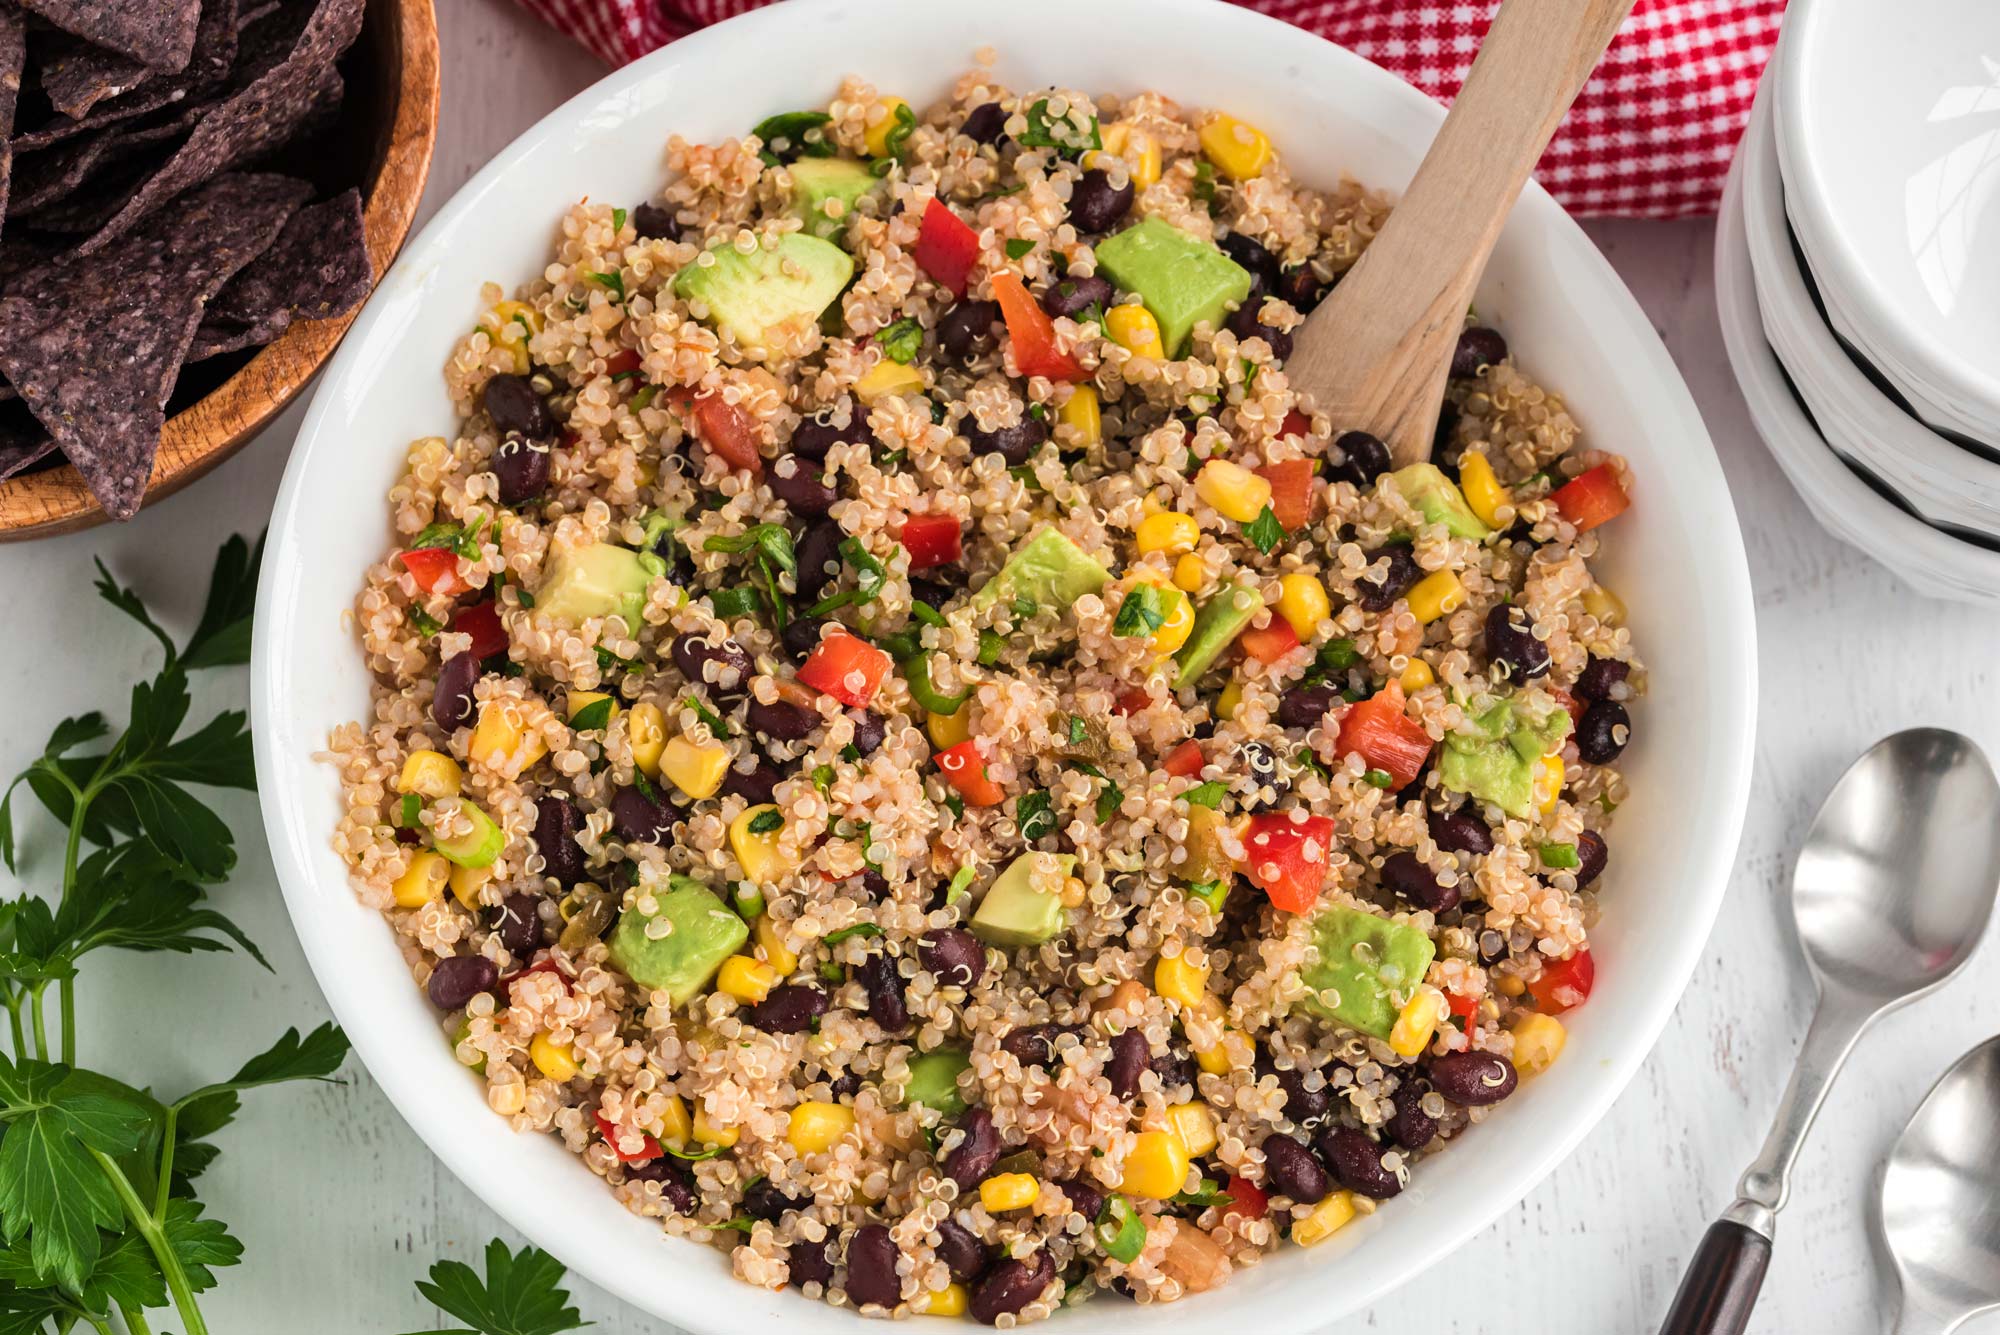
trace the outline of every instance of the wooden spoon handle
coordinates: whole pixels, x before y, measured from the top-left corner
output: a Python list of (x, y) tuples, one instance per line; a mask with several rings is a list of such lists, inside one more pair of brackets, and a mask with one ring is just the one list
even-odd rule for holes
[(1401, 201), (1367, 251), (1301, 331), (1288, 371), (1295, 383), (1314, 394), (1339, 429), (1367, 429), (1388, 443), (1398, 465), (1427, 459), (1450, 359), (1471, 295), (1510, 209), (1550, 138), (1629, 10), (1634, 0), (1504, 0), (1446, 120)]

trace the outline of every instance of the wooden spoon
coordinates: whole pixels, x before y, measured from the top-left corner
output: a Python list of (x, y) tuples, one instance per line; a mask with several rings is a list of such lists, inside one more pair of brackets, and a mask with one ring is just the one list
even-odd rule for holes
[(1496, 14), (1455, 103), (1402, 199), (1368, 249), (1300, 329), (1285, 368), (1293, 387), (1310, 395), (1341, 431), (1363, 429), (1385, 441), (1397, 466), (1428, 459), (1453, 352), (1476, 284), (1513, 203), (1558, 125), (1629, 10), (1634, 0), (1505, 0)]

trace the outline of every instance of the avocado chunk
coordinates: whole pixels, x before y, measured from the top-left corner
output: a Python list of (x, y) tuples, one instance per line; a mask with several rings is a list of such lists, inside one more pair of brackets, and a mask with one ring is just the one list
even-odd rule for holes
[(1248, 298), (1252, 283), (1251, 275), (1216, 247), (1156, 217), (1150, 217), (1099, 244), (1095, 251), (1099, 270), (1122, 290), (1137, 293), (1160, 325), (1162, 345), (1170, 357), (1180, 356), (1195, 324), (1205, 321), (1219, 329), (1228, 311)]
[(963, 1049), (947, 1047), (913, 1057), (909, 1063), (910, 1075), (906, 1088), (906, 1104), (928, 1107), (947, 1119), (956, 1118), (967, 1106), (957, 1084), (958, 1075), (969, 1067), (969, 1056)]
[(1010, 556), (1005, 565), (974, 596), (970, 603), (975, 610), (983, 610), (1002, 598), (1030, 600), (1038, 610), (1051, 605), (1065, 610), (1084, 594), (1097, 592), (1111, 579), (1108, 571), (1055, 529), (1044, 527)]
[(436, 851), (452, 863), (469, 868), (484, 868), (496, 861), (505, 845), (505, 834), (484, 810), (471, 801), (460, 799), (460, 811), (471, 820), (472, 829), (464, 835), (434, 841)]
[[(1301, 977), (1312, 990), (1303, 1004), (1320, 1017), (1386, 1041), (1400, 1013), (1394, 994), (1406, 996), (1422, 981), (1435, 954), (1434, 944), (1424, 932), (1362, 910), (1335, 905), (1321, 910), (1312, 926), (1319, 959)], [(1329, 1006), (1324, 993), (1337, 993), (1337, 1000)]]
[(1241, 633), (1264, 604), (1261, 592), (1247, 584), (1235, 584), (1226, 587), (1205, 601), (1197, 612), (1194, 626), (1186, 643), (1176, 654), (1177, 670), (1174, 686), (1177, 690), (1194, 683)]
[(679, 297), (705, 305), (709, 323), (731, 334), (745, 347), (766, 348), (792, 342), (815, 325), (826, 308), (839, 297), (853, 273), (853, 260), (834, 243), (801, 233), (787, 233), (772, 247), (761, 246), (747, 255), (726, 244), (712, 249), (677, 274), (673, 289)]
[(1515, 697), (1509, 697), (1468, 718), (1469, 730), (1447, 732), (1438, 766), (1442, 786), (1495, 804), (1512, 817), (1525, 818), (1533, 812), (1535, 767), (1541, 756), (1557, 750), (1568, 736), (1572, 722), (1566, 709), (1554, 706), (1538, 719), (1530, 717)]
[(536, 596), (536, 607), (547, 615), (575, 625), (591, 617), (621, 616), (629, 633), (639, 629), (651, 579), (665, 574), (665, 564), (659, 557), (607, 543), (558, 550), (545, 569), (543, 582)]
[(983, 942), (1004, 947), (1038, 945), (1051, 939), (1063, 930), (1065, 919), (1059, 888), (1076, 863), (1076, 855), (1029, 853), (1018, 858), (991, 884), (968, 926)]
[[(608, 942), (609, 961), (643, 989), (667, 992), (672, 1007), (683, 1006), (706, 989), (725, 960), (744, 945), (750, 933), (746, 923), (703, 884), (685, 876), (672, 875), (667, 889), (656, 893), (657, 910), (651, 917), (630, 910), (621, 915)], [(656, 937), (648, 932), (649, 925), (662, 918), (672, 929)]]
[(1456, 484), (1432, 463), (1417, 463), (1396, 471), (1391, 476), (1404, 499), (1423, 514), (1427, 522), (1444, 525), (1452, 536), (1479, 541), (1485, 540), (1492, 532), (1472, 511)]
[[(793, 213), (804, 222), (806, 233), (813, 237), (836, 242), (845, 235), (847, 224), (860, 200), (883, 186), (885, 182), (860, 162), (837, 158), (800, 158), (788, 167), (793, 183)], [(841, 202), (837, 217), (827, 215), (826, 206), (833, 199)]]

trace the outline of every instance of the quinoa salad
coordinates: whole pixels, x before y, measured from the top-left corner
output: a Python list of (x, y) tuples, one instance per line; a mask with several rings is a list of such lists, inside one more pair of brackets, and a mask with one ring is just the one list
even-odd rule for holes
[(1633, 483), (1475, 315), (1460, 338), (1431, 462), (1395, 469), (1383, 442), (1329, 419), (1287, 384), (1291, 333), (1370, 242), (1390, 204), (1361, 185), (1294, 182), (1268, 127), (1165, 98), (1004, 89), (978, 67), (928, 110), (851, 77), (824, 109), (785, 113), (712, 147), (669, 139), (665, 188), (650, 200), (569, 207), (543, 273), (511, 296), (489, 285), (445, 370), (459, 434), (416, 440), (388, 499), (392, 538), (353, 606), (374, 685), (372, 715), (331, 738), (345, 803), (335, 840), (362, 898), (385, 914), (459, 1061), (516, 1130), (556, 1135), (626, 1208), (725, 1252), (737, 1278), (882, 1316), (921, 1313), (1013, 1326), (1083, 1301), (1163, 1303), (1217, 1288), (1284, 1245), (1319, 1246), (1399, 1193), (1562, 1052), (1565, 1012), (1585, 1001), (1633, 704), (1645, 681), (1618, 600), (1591, 567)]

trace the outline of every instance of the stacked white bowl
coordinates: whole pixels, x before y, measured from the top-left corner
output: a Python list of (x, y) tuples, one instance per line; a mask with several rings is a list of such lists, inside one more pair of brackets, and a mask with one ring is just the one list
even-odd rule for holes
[(1831, 532), (1882, 561), (1920, 591), (1964, 601), (2000, 604), (2000, 0), (1908, 0), (1886, 7), (1863, 0), (1794, 0), (1725, 193), (1715, 262), (1725, 344), (1760, 433), (1812, 511)]

